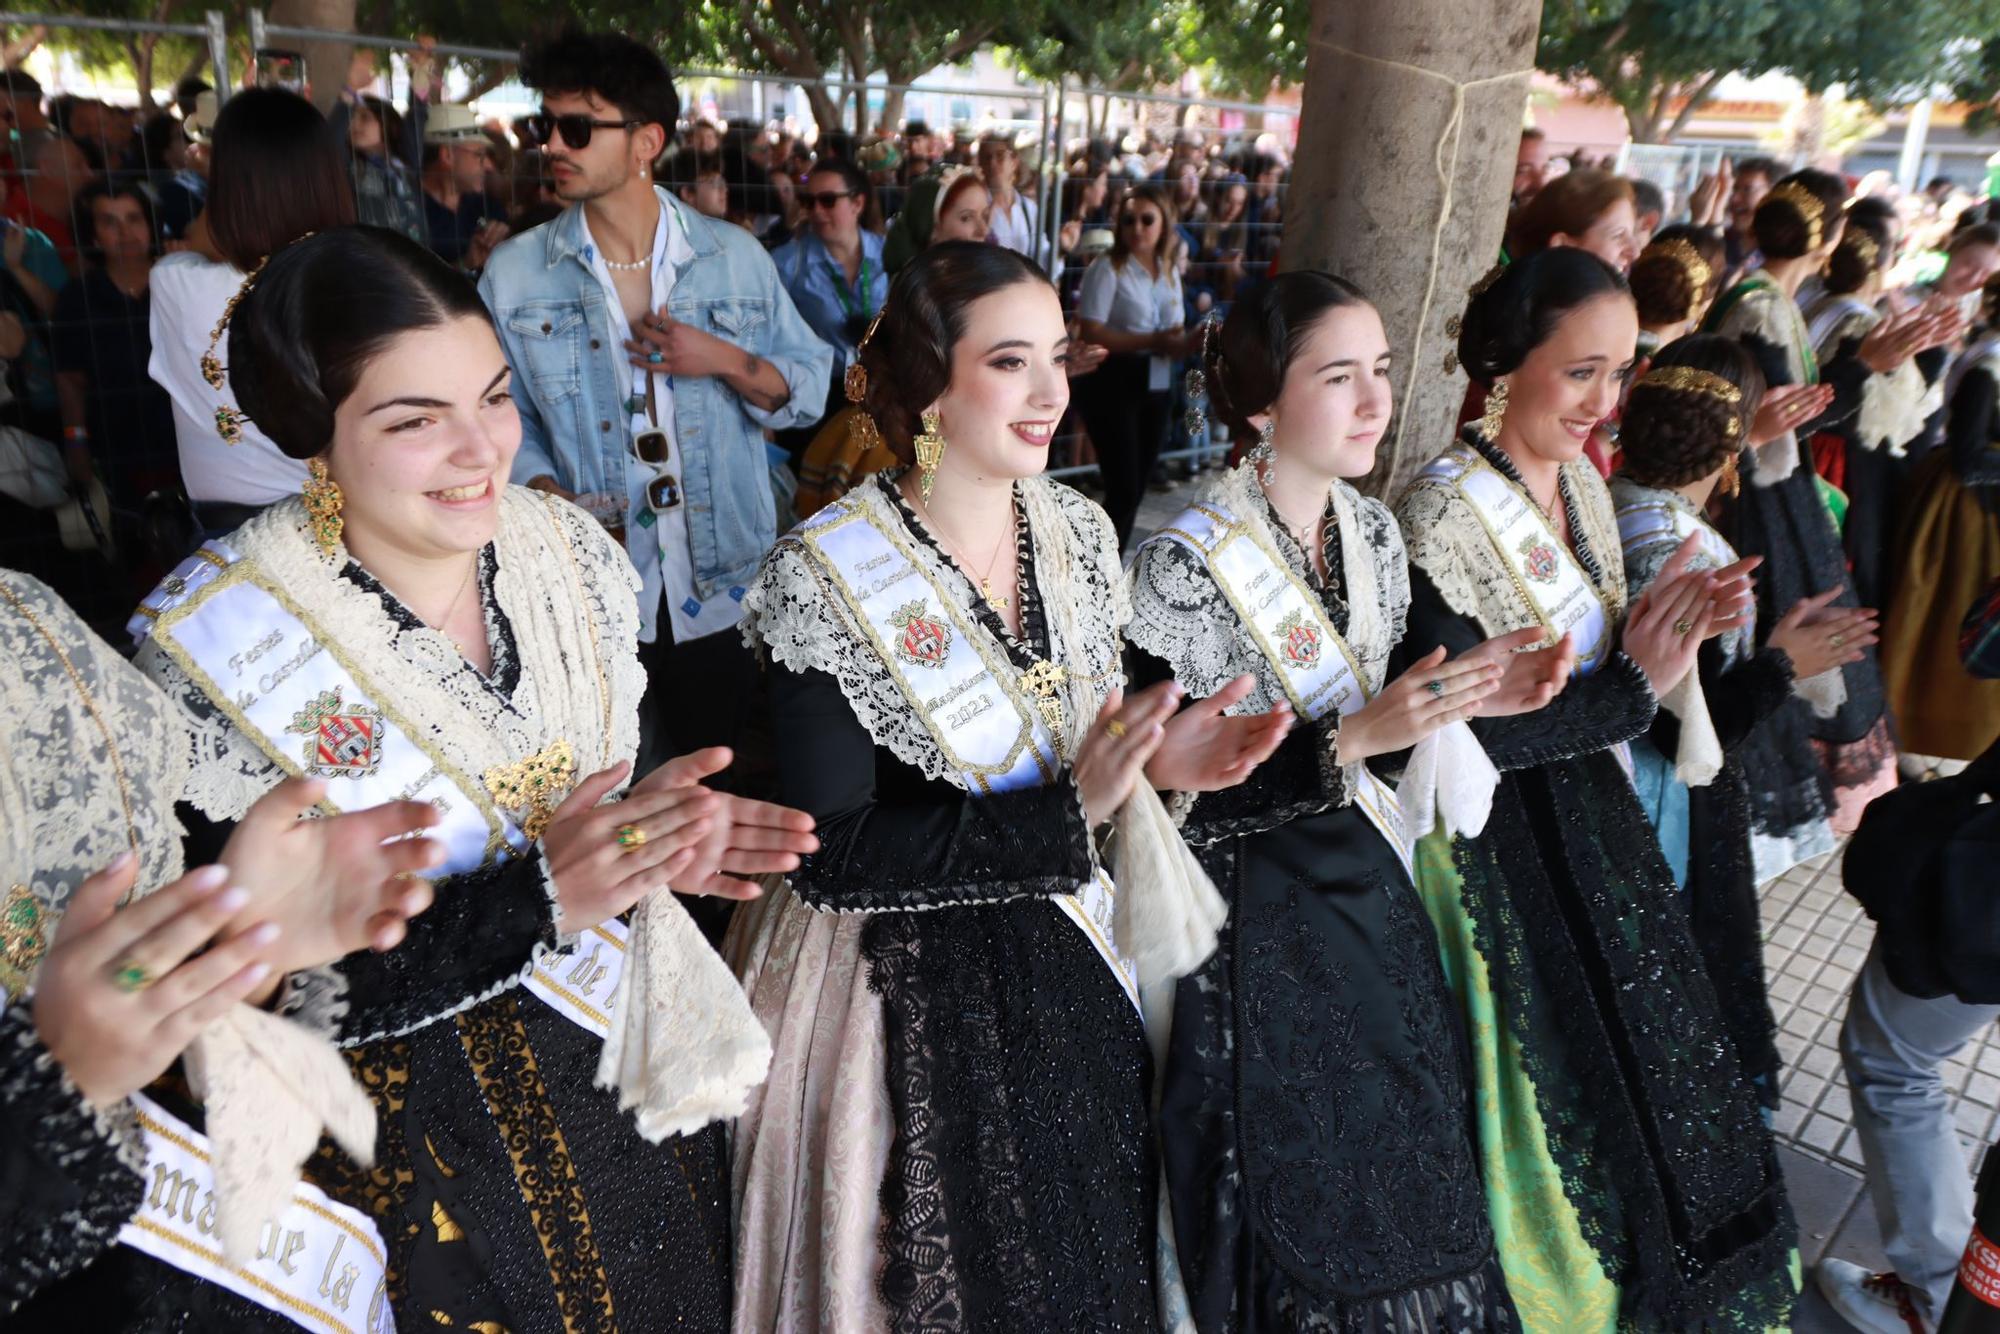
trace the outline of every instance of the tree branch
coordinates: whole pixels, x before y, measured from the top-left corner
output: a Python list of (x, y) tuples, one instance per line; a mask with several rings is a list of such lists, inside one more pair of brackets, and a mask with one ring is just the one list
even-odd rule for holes
[(1712, 71), (1701, 79), (1687, 97), (1686, 101), (1662, 136), (1662, 142), (1669, 142), (1682, 131), (1694, 112), (1705, 102), (1725, 75), (1727, 71)]

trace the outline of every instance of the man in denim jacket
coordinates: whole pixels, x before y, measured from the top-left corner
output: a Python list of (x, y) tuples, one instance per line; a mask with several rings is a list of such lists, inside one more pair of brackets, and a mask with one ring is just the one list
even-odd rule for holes
[(492, 254), (480, 286), (511, 366), (524, 435), (514, 480), (579, 500), (622, 539), (641, 577), (642, 658), (649, 674), (639, 772), (672, 754), (702, 745), (739, 745), (757, 672), (735, 630), (742, 591), (779, 531), (764, 432), (810, 423), (825, 405), (833, 355), (800, 317), (766, 253), (748, 231), (691, 210), (652, 181), (652, 166), (670, 144), (680, 105), (669, 74), (653, 52), (622, 35), (568, 31), (524, 49), (520, 77), (543, 94), (543, 111), (529, 121), (566, 209), (556, 220), (501, 244)]

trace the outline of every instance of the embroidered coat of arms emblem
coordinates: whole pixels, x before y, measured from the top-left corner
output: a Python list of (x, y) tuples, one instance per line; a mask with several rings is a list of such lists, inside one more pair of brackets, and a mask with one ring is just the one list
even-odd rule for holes
[(1522, 540), (1518, 550), (1523, 559), (1525, 575), (1538, 583), (1552, 584), (1558, 580), (1558, 553), (1545, 537), (1537, 534), (1531, 534)]
[(1319, 627), (1308, 620), (1302, 612), (1295, 610), (1285, 615), (1276, 628), (1280, 638), (1278, 646), (1281, 657), (1293, 668), (1307, 669), (1317, 666), (1322, 650), (1322, 633)]
[(285, 731), (307, 737), (303, 757), (307, 776), (332, 778), (357, 777), (373, 773), (382, 760), (382, 719), (379, 711), (361, 707), (344, 707), (339, 686), (311, 698), (295, 717)]
[(951, 630), (939, 619), (929, 616), (923, 601), (917, 600), (897, 608), (890, 617), (891, 624), (901, 629), (902, 635), (894, 647), (895, 655), (902, 661), (913, 666), (937, 668), (944, 664), (951, 646)]

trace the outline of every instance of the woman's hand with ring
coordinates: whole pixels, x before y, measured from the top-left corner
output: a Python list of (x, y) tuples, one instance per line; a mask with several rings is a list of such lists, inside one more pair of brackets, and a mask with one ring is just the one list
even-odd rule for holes
[[(801, 857), (819, 849), (812, 817), (804, 811), (726, 793), (710, 793), (716, 804), (705, 835), (698, 840), (695, 856), (676, 876), (673, 887), (677, 892), (740, 900), (756, 899), (763, 891), (749, 876), (786, 873), (799, 867)], [(734, 755), (727, 747), (713, 747), (674, 758), (633, 788), (633, 796), (671, 789), (707, 791), (696, 784), (729, 768)]]
[[(119, 911), (115, 905), (135, 884), (138, 862), (129, 852), (83, 883), (70, 899), (51, 948), (37, 974), (31, 1014), (39, 1037), (85, 1098), (100, 1109), (115, 1104), (162, 1074), (196, 1035), (275, 974), (268, 957), (281, 933), (268, 921), (231, 934), (226, 924), (251, 901), (246, 890), (226, 887), (231, 873), (222, 866), (203, 867)], [(116, 980), (121, 971), (144, 977), (145, 985), (126, 990)]]
[[(1479, 703), (1499, 689), (1506, 667), (1493, 656), (1475, 651), (1447, 661), (1445, 647), (1440, 645), (1410, 666), (1363, 707), (1342, 717), (1338, 726), (1336, 758), (1343, 766), (1409, 748), (1449, 723), (1474, 713)], [(1530, 644), (1540, 637), (1540, 631), (1528, 631), (1508, 638)]]
[(1760, 402), (1751, 424), (1748, 443), (1754, 447), (1760, 447), (1784, 436), (1822, 415), (1834, 400), (1833, 386), (1826, 384), (1775, 385), (1767, 391)]
[[(1104, 703), (1080, 745), (1071, 771), (1092, 829), (1116, 816), (1165, 738), (1164, 723), (1178, 706), (1182, 694), (1177, 685), (1169, 681), (1152, 686), (1127, 700), (1122, 691), (1114, 690)], [(1114, 720), (1122, 726), (1122, 734), (1114, 736), (1109, 726)]]
[(1805, 679), (1865, 657), (1865, 649), (1878, 642), (1879, 614), (1872, 609), (1831, 607), (1832, 603), (1845, 588), (1838, 585), (1829, 591), (1799, 600), (1785, 613), (1767, 639), (1767, 646), (1784, 652), (1791, 662), (1795, 679)]
[[(693, 863), (721, 804), (715, 794), (700, 786), (656, 787), (631, 793), (621, 803), (601, 804), (630, 771), (629, 760), (584, 778), (556, 810), (540, 841), (554, 881), (559, 909), (558, 931), (570, 936), (624, 912), (648, 893), (667, 884)], [(628, 824), (643, 830), (644, 837), (639, 846), (623, 847), (617, 831)]]

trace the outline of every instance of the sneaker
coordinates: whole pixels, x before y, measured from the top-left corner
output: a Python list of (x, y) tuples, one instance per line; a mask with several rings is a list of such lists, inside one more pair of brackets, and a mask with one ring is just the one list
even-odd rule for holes
[(1816, 1286), (1833, 1310), (1854, 1328), (1876, 1334), (1931, 1334), (1930, 1328), (1918, 1313), (1910, 1290), (1894, 1272), (1874, 1272), (1840, 1259), (1823, 1259), (1814, 1269)]

